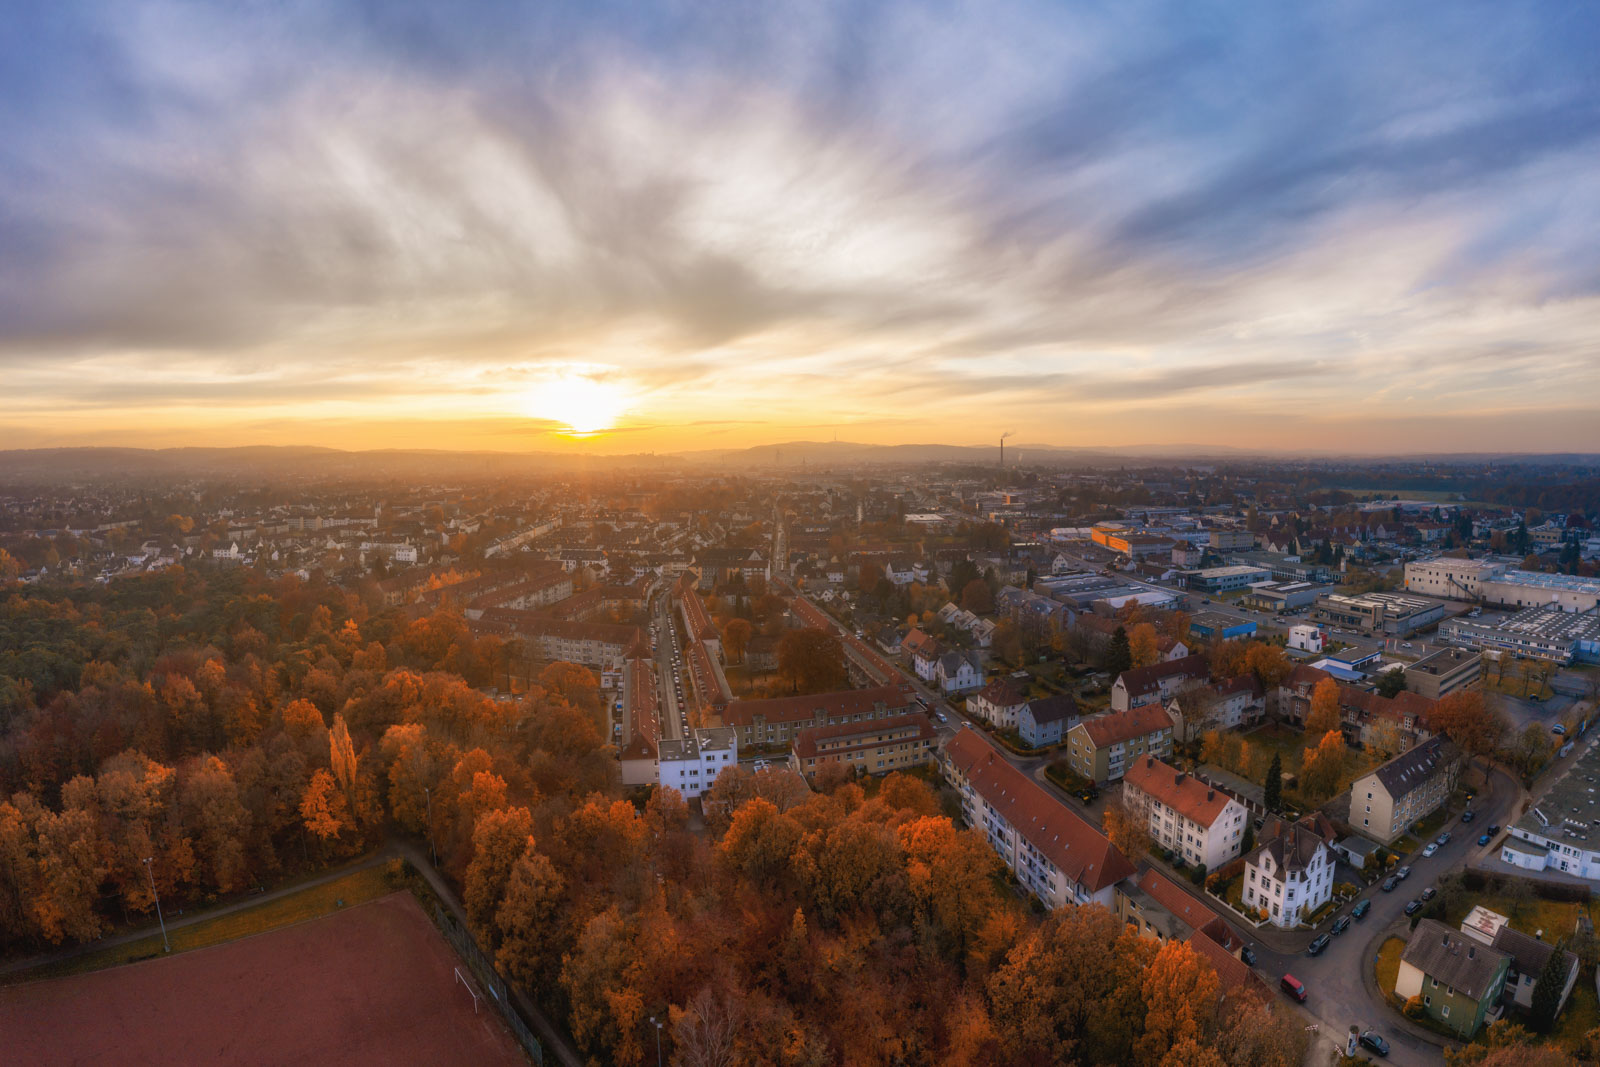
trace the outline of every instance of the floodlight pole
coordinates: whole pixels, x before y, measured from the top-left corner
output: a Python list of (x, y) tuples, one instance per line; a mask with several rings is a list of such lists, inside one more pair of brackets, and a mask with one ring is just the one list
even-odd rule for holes
[(651, 1016), (649, 1020), (655, 1027), (658, 1056), (658, 1067), (661, 1067), (662, 1061), (661, 1038), (662, 1023), (657, 1021), (656, 1017)]
[(425, 787), (425, 799), (427, 807), (428, 832), (430, 847), (430, 854), (433, 866), (437, 867), (437, 861), (436, 850), (434, 844), (433, 826), (431, 816), (431, 791), (429, 787)]
[(152, 865), (153, 857), (148, 857), (143, 859), (153, 896), (163, 937), (164, 951), (170, 953), (170, 944), (166, 931), (159, 901), (159, 896), (153, 878), (153, 869)]

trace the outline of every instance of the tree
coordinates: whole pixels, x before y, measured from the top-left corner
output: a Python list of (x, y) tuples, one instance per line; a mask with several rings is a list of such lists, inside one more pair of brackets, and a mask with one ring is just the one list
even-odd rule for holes
[(1307, 795), (1318, 800), (1332, 795), (1337, 789), (1343, 774), (1345, 748), (1343, 734), (1337, 730), (1329, 730), (1323, 734), (1315, 748), (1307, 748), (1302, 762), (1301, 775), (1301, 786)]
[(299, 810), (306, 829), (326, 843), (337, 837), (350, 821), (350, 811), (348, 801), (332, 775), (320, 768), (315, 771), (302, 796)]
[(743, 662), (748, 642), (753, 633), (753, 628), (750, 622), (741, 618), (733, 618), (727, 623), (723, 632), (723, 642), (731, 661), (736, 663)]
[(1525, 779), (1531, 780), (1534, 774), (1542, 767), (1549, 756), (1552, 744), (1549, 733), (1540, 722), (1529, 722), (1515, 739), (1508, 754), (1511, 762)]
[(1130, 639), (1125, 627), (1119, 625), (1113, 635), (1108, 648), (1106, 666), (1108, 672), (1113, 679), (1132, 667), (1132, 657)]
[(1304, 733), (1307, 738), (1320, 738), (1329, 731), (1340, 729), (1342, 718), (1338, 683), (1333, 678), (1325, 678), (1318, 681), (1312, 692), (1309, 711), (1304, 726)]
[(986, 581), (981, 578), (974, 578), (961, 589), (961, 606), (966, 610), (979, 615), (989, 614), (994, 611), (993, 595)]
[(1400, 667), (1395, 667), (1379, 676), (1377, 684), (1377, 692), (1385, 698), (1392, 699), (1406, 689), (1404, 669)]
[(511, 977), (529, 989), (537, 990), (553, 984), (558, 972), (563, 938), (558, 917), (566, 882), (530, 837), (511, 871), (493, 920), (502, 942), (495, 958)]
[(808, 627), (789, 630), (780, 639), (778, 647), (778, 673), (790, 683), (793, 693), (814, 693), (842, 689), (849, 682), (842, 644), (834, 633), (820, 628)]
[(1264, 642), (1252, 642), (1246, 650), (1246, 669), (1255, 676), (1265, 690), (1276, 689), (1289, 675), (1294, 670), (1282, 647)]
[(333, 724), (329, 731), (330, 753), (330, 765), (335, 779), (348, 796), (356, 780), (357, 768), (357, 758), (348, 728), (342, 714), (335, 713)]
[(485, 812), (475, 820), (472, 835), (472, 857), (463, 876), (463, 902), (470, 919), (480, 932), (487, 932), (505, 895), (507, 884), (517, 863), (533, 846), (533, 820), (528, 808), (516, 807)]
[(1492, 753), (1498, 747), (1507, 725), (1498, 712), (1488, 707), (1480, 690), (1461, 689), (1448, 694), (1435, 703), (1429, 712), (1429, 721), (1435, 730), (1445, 733), (1471, 760)]
[(1102, 818), (1102, 824), (1106, 837), (1124, 856), (1136, 863), (1147, 854), (1152, 844), (1144, 819), (1134, 812), (1130, 812), (1121, 806), (1113, 804), (1107, 807)]
[(1264, 788), (1263, 804), (1269, 812), (1276, 812), (1282, 809), (1282, 770), (1280, 753), (1274, 751), (1268, 770)]
[(1537, 979), (1532, 993), (1531, 1014), (1532, 1027), (1538, 1033), (1548, 1033), (1552, 1029), (1561, 1004), (1569, 967), (1567, 953), (1558, 945), (1548, 956), (1546, 963)]
[[(1187, 1063), (1214, 1063), (1221, 1067), (1223, 1061), (1212, 1052), (1209, 1059), (1200, 1055), (1210, 1034), (1212, 1020), (1221, 998), (1220, 979), (1216, 970), (1185, 941), (1172, 939), (1163, 943), (1144, 975), (1143, 989), (1146, 1006), (1145, 1033), (1135, 1045), (1139, 1062), (1150, 1064)], [(1181, 1051), (1183, 1055), (1175, 1061), (1170, 1056)]]
[(1149, 666), (1157, 662), (1160, 656), (1156, 628), (1148, 622), (1135, 625), (1128, 634), (1131, 665), (1135, 667)]

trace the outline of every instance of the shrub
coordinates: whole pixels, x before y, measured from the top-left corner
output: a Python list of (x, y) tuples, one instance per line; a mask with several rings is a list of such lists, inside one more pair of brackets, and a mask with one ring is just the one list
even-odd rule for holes
[(1405, 1002), (1402, 1011), (1406, 1018), (1414, 1020), (1422, 1018), (1424, 1014), (1423, 997), (1419, 994), (1409, 997)]
[(1207, 870), (1205, 863), (1200, 863), (1195, 865), (1189, 874), (1190, 880), (1194, 885), (1199, 886), (1205, 882)]

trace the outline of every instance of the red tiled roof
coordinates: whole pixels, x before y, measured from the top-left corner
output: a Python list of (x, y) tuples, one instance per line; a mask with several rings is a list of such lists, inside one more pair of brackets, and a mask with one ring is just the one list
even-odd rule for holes
[(981, 699), (996, 707), (1009, 707), (1023, 705), (1026, 701), (1009, 679), (1000, 677), (991, 680), (982, 690), (969, 699)]
[(866, 689), (787, 697), (730, 702), (722, 712), (724, 726), (750, 726), (757, 715), (763, 716), (768, 723), (800, 722), (814, 719), (819, 711), (831, 719), (849, 715), (871, 713), (881, 704), (892, 711), (908, 710), (912, 702), (899, 684)]
[(1161, 730), (1171, 730), (1172, 722), (1166, 711), (1157, 704), (1149, 704), (1123, 712), (1114, 712), (1084, 720), (1081, 724), (1093, 746), (1099, 748), (1123, 742)]
[(1233, 798), (1227, 793), (1184, 773), (1154, 757), (1146, 756), (1136, 760), (1124, 773), (1124, 785), (1135, 787), (1196, 823), (1211, 827)]
[(828, 749), (829, 753), (847, 751), (859, 747), (875, 747), (876, 745), (933, 739), (937, 733), (925, 715), (917, 712), (903, 715), (867, 721), (839, 723), (801, 730), (796, 733), (792, 747), (794, 752), (803, 758), (818, 755), (818, 742), (849, 738), (859, 738), (859, 743), (838, 749)]
[(1102, 832), (1045, 791), (1041, 785), (1005, 760), (994, 748), (967, 726), (946, 744), (945, 757), (964, 774), (974, 790), (1067, 877), (1092, 894), (1136, 873), (1132, 865), (1110, 842)]

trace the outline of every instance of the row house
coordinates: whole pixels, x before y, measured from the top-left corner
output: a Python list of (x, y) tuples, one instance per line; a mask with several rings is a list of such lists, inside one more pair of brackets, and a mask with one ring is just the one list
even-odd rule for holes
[(803, 729), (892, 718), (912, 712), (913, 699), (906, 686), (888, 685), (873, 688), (767, 699), (732, 701), (718, 708), (724, 725), (734, 729), (741, 745), (788, 743)]
[(1212, 729), (1232, 730), (1250, 727), (1264, 720), (1266, 706), (1265, 693), (1258, 679), (1252, 674), (1245, 674), (1225, 681), (1209, 685), (1191, 685), (1182, 689), (1165, 707), (1172, 721), (1177, 739), (1182, 742), (1187, 742)]
[(1209, 665), (1205, 656), (1189, 655), (1181, 658), (1129, 669), (1121, 673), (1112, 687), (1111, 709), (1120, 712), (1147, 705), (1167, 702), (1184, 686), (1197, 680), (1203, 681), (1209, 677)]
[(789, 759), (790, 768), (811, 781), (822, 767), (830, 763), (839, 763), (862, 774), (884, 774), (934, 762), (937, 732), (925, 714), (915, 712), (904, 715), (866, 722), (851, 722), (800, 730), (795, 737)]
[(939, 762), (944, 779), (959, 793), (965, 824), (979, 831), (1021, 884), (1048, 908), (1094, 903), (1116, 911), (1116, 885), (1136, 870), (1100, 830), (1049, 794), (1039, 783), (1007, 761), (978, 733), (965, 726), (944, 745)]

